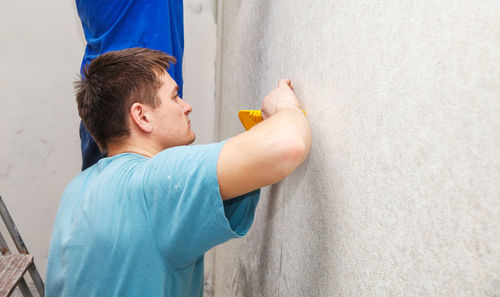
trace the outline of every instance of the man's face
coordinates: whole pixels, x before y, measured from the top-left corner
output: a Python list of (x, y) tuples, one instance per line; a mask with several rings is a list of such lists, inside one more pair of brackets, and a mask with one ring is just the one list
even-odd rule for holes
[(160, 77), (162, 84), (158, 92), (160, 103), (153, 111), (154, 116), (153, 131), (158, 138), (163, 149), (176, 146), (189, 144), (193, 142), (195, 138), (195, 134), (191, 129), (190, 119), (187, 117), (193, 108), (178, 96), (178, 87), (176, 83), (166, 71)]

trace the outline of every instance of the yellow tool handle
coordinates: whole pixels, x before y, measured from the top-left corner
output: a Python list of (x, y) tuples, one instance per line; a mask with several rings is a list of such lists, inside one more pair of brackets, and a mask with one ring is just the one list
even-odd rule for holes
[[(245, 129), (248, 130), (258, 123), (262, 121), (263, 119), (261, 110), (240, 110), (238, 114), (240, 120)], [(305, 110), (304, 112), (303, 110), (304, 114), (306, 114)]]

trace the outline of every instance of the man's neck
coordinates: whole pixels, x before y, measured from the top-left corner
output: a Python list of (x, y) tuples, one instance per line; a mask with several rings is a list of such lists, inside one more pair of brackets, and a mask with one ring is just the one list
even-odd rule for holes
[(157, 154), (160, 150), (150, 147), (146, 147), (142, 145), (127, 143), (123, 144), (117, 145), (116, 144), (112, 144), (108, 145), (108, 157), (109, 157), (124, 153), (134, 153), (142, 155), (149, 158), (152, 157)]

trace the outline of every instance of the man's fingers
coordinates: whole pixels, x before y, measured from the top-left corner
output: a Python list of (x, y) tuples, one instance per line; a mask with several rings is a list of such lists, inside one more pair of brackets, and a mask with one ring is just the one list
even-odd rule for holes
[(290, 80), (291, 79), (283, 79), (279, 81), (278, 86), (279, 87), (285, 87), (292, 88), (293, 90), (293, 85)]
[(268, 115), (265, 111), (261, 110), (261, 115), (263, 119), (264, 120), (268, 118)]

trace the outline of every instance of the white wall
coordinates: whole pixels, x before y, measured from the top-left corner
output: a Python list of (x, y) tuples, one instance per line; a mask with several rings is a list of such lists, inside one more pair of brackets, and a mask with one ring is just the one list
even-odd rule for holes
[(78, 129), (79, 122), (73, 90), (72, 82), (77, 78), (84, 46), (79, 22), (75, 16), (75, 8), (72, 1), (25, 1), (5, 0), (0, 3), (0, 88), (1, 92), (0, 125), (0, 192), (30, 252), (34, 255), (36, 265), (44, 277), (51, 230), (60, 196), (67, 183), (81, 170)]
[(214, 142), (215, 132), (214, 114), (215, 112), (215, 69), (216, 47), (216, 32), (217, 28), (215, 12), (216, 6), (216, 0), (186, 0), (184, 3), (184, 14), (185, 46), (183, 67), (184, 87), (184, 100), (192, 105), (193, 110), (190, 116), (193, 130), (196, 134), (196, 139), (195, 144), (204, 144)]

